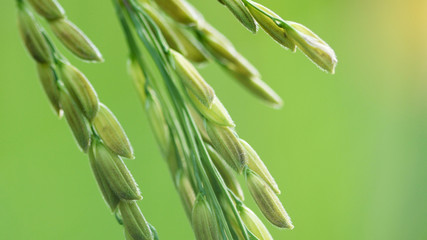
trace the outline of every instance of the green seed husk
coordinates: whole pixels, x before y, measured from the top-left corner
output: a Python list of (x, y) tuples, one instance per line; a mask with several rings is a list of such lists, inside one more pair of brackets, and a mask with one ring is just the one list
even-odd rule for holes
[(245, 148), (247, 159), (247, 164), (250, 169), (256, 173), (260, 177), (274, 190), (276, 194), (280, 194), (280, 189), (279, 189), (277, 184), (265, 165), (264, 163), (253, 148), (245, 141), (241, 138), (240, 141), (241, 145)]
[(57, 83), (57, 77), (54, 71), (50, 65), (49, 64), (37, 63), (37, 69), (40, 81), (46, 94), (47, 95), (53, 109), (57, 115), (61, 118), (63, 113), (63, 112), (60, 105), (59, 98), (59, 91)]
[(186, 166), (185, 162), (182, 162), (183, 158), (184, 160), (183, 151), (181, 144), (177, 138), (175, 137), (170, 140), (174, 142), (174, 143), (170, 145), (170, 147), (167, 153), (164, 157), (170, 170), (171, 176), (176, 176), (179, 170), (184, 168), (185, 170)]
[(257, 33), (257, 26), (255, 20), (252, 16), (248, 9), (245, 5), (241, 0), (218, 0), (227, 7), (233, 14), (247, 29), (253, 33)]
[(105, 105), (101, 103), (98, 112), (93, 120), (93, 124), (98, 134), (103, 141), (106, 146), (115, 153), (125, 158), (134, 159), (133, 149), (125, 132), (117, 119), (114, 115)]
[(127, 240), (134, 240), (134, 239), (129, 233), (126, 229), (124, 230), (125, 238)]
[(94, 149), (94, 145), (92, 141), (91, 147), (91, 151), (89, 151), (89, 155), (90, 163), (93, 173), (98, 184), (100, 190), (105, 201), (110, 208), (112, 212), (115, 212), (120, 201), (120, 199), (119, 198), (111, 188), (107, 180), (100, 170), (98, 168), (94, 154), (93, 155)]
[(188, 218), (191, 219), (192, 211), (193, 208), (196, 200), (196, 196), (192, 185), (188, 176), (182, 171), (184, 170), (179, 170), (177, 173), (175, 183), (176, 181), (176, 186)]
[(198, 111), (202, 115), (207, 119), (221, 126), (235, 127), (235, 125), (231, 117), (228, 112), (219, 99), (218, 99), (215, 95), (210, 108), (207, 107), (201, 103), (195, 95), (188, 91), (188, 95), (193, 105)]
[(116, 194), (120, 199), (131, 200), (138, 200), (142, 199), (139, 189), (134, 179), (124, 163), (121, 158), (114, 153), (109, 150), (103, 143), (99, 141), (95, 141), (92, 148), (93, 154), (97, 168), (102, 174), (108, 182), (108, 183), (111, 188)]
[(146, 79), (144, 75), (144, 72), (142, 71), (138, 62), (135, 58), (130, 58), (128, 62), (128, 71), (133, 81), (139, 97), (143, 104), (146, 100), (146, 90), (145, 92)]
[[(149, 226), (153, 236), (153, 240), (159, 240), (158, 234), (156, 229), (155, 228), (152, 224), (148, 223)], [(134, 239), (129, 233), (126, 229), (124, 229), (124, 233), (125, 237), (126, 240), (134, 240)]]
[(32, 13), (21, 3), (18, 8), (18, 23), (21, 36), (25, 44), (28, 51), (31, 55), (33, 59), (40, 63), (48, 63), (52, 62), (52, 55), (48, 44), (45, 38), (42, 33), (42, 29), (37, 23)]
[(61, 79), (67, 89), (74, 100), (79, 106), (87, 118), (91, 120), (95, 117), (98, 111), (99, 107), (99, 102), (98, 97), (94, 89), (88, 80), (83, 73), (73, 66), (67, 63), (60, 63), (59, 68)]
[(191, 92), (204, 106), (210, 108), (215, 97), (215, 93), (211, 86), (205, 81), (198, 71), (191, 62), (190, 62), (183, 56), (179, 53), (173, 50), (170, 50), (171, 56), (174, 61), (176, 70), (181, 77), (183, 83), (187, 90)]
[(121, 225), (123, 225), (123, 219), (121, 213), (118, 208), (114, 211), (114, 215), (117, 222)]
[(215, 166), (223, 179), (226, 185), (240, 200), (244, 200), (244, 196), (243, 191), (232, 169), (215, 150), (211, 145), (207, 145), (207, 149), (210, 157)]
[(302, 25), (298, 23), (288, 21), (282, 23), (283, 27), (287, 28), (289, 36), (299, 49), (310, 59), (318, 66), (322, 69), (332, 74), (334, 74), (337, 62), (337, 58), (333, 49), (324, 41), (309, 29)]
[(243, 86), (247, 89), (254, 95), (260, 99), (266, 104), (271, 107), (277, 109), (282, 107), (283, 105), (283, 101), (279, 95), (269, 86), (262, 80), (258, 77), (254, 77), (248, 78), (248, 77), (235, 74), (235, 79), (237, 79), (241, 84)]
[(149, 226), (153, 236), (153, 240), (159, 240), (158, 234), (156, 229), (152, 224), (148, 223)]
[(245, 239), (244, 235), (232, 208), (224, 195), (220, 195), (218, 198), (226, 219), (228, 223), (228, 225), (230, 229), (234, 234), (237, 240), (238, 239)]
[(254, 212), (245, 206), (244, 205), (239, 207), (238, 208), (238, 209), (240, 216), (248, 230), (260, 240), (273, 240), (273, 238), (266, 227)]
[(180, 52), (189, 60), (194, 63), (201, 64), (206, 63), (208, 60), (207, 56), (204, 49), (202, 47), (200, 43), (190, 34), (183, 28), (176, 24), (172, 24), (173, 30), (175, 32), (177, 37), (181, 43), (184, 51)]
[(237, 51), (231, 42), (213, 27), (206, 23), (198, 28), (198, 34), (201, 42), (208, 52), (219, 62), (225, 67), (231, 71), (237, 74), (244, 76), (251, 77), (260, 75), (256, 68), (246, 59), (239, 53)]
[(193, 210), (192, 215), (192, 224), (194, 233), (197, 240), (220, 240), (221, 238), (220, 233), (215, 216), (212, 212), (208, 202), (205, 197), (200, 194), (197, 197)]
[(166, 156), (170, 150), (171, 146), (171, 138), (168, 125), (165, 118), (162, 107), (156, 94), (153, 90), (149, 89), (147, 99), (145, 103), (145, 108), (150, 125), (153, 132), (159, 144), (162, 153)]
[(173, 25), (164, 18), (159, 11), (154, 8), (151, 4), (147, 3), (141, 3), (144, 9), (151, 18), (155, 23), (162, 33), (164, 37), (170, 48), (171, 48), (186, 55), (185, 50), (174, 29)]
[(249, 169), (245, 169), (246, 181), (250, 192), (257, 205), (260, 209), (264, 216), (274, 225), (280, 228), (284, 228), (293, 229), (294, 227), (292, 224), (291, 220), (279, 199), (276, 194), (265, 181), (254, 172)]
[(66, 92), (61, 90), (60, 93), (60, 103), (64, 112), (65, 117), (68, 123), (79, 146), (83, 152), (87, 152), (90, 144), (91, 137), (90, 126), (83, 114), (77, 105), (70, 96)]
[(287, 32), (281, 27), (277, 23), (274, 19), (282, 19), (278, 15), (269, 9), (262, 5), (258, 3), (248, 0), (249, 3), (248, 6), (249, 11), (251, 12), (253, 16), (264, 30), (269, 35), (282, 46), (289, 49), (294, 52), (296, 50), (296, 46), (294, 42), (289, 38)]
[(55, 0), (28, 0), (33, 7), (37, 12), (39, 14), (45, 18), (50, 21), (58, 19), (66, 17), (65, 16), (65, 12), (61, 5)]
[(97, 48), (85, 34), (76, 26), (67, 19), (62, 18), (56, 20), (50, 21), (50, 26), (53, 32), (60, 41), (73, 53), (78, 57), (84, 60), (90, 61), (101, 62), (103, 61), (102, 55)]
[(189, 105), (188, 104), (188, 108), (191, 115), (201, 135), (204, 142), (207, 143), (211, 143), (211, 141), (207, 133), (204, 123), (204, 116), (203, 118), (200, 114), (193, 106)]
[(130, 201), (120, 200), (119, 208), (123, 218), (123, 222), (126, 232), (128, 233), (132, 240), (154, 240), (154, 237), (150, 227), (147, 221), (146, 221), (137, 204), (135, 201)]
[(199, 22), (203, 21), (203, 19), (199, 13), (185, 0), (155, 0), (159, 7), (173, 19), (177, 22), (185, 25), (192, 26), (198, 25)]
[(209, 136), (216, 151), (220, 154), (230, 167), (232, 167), (236, 172), (241, 173), (243, 169), (246, 165), (246, 159), (245, 152), (233, 130), (229, 127), (220, 126), (208, 121), (205, 121), (206, 129)]

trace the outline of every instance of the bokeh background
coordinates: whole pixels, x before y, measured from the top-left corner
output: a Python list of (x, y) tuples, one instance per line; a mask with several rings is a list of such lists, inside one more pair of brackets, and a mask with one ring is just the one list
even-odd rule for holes
[[(283, 191), (281, 197), (296, 226), (293, 231), (283, 231), (270, 226), (274, 239), (305, 240), (309, 239), (382, 240), (427, 240), (427, 193), (426, 189), (427, 131), (427, 0), (376, 0), (342, 1), (334, 0), (258, 1), (274, 10), (286, 19), (302, 23), (317, 33), (335, 49), (339, 60), (336, 75), (329, 75), (319, 70), (299, 52), (294, 54), (281, 48), (262, 32), (256, 35), (249, 34), (216, 0), (193, 1), (210, 22), (232, 40), (240, 51), (258, 67), (264, 78), (285, 100), (285, 107), (278, 111), (267, 108), (245, 91), (218, 67), (213, 64), (201, 70), (237, 122), (239, 134), (254, 146), (269, 167)], [(87, 157), (78, 150), (66, 124), (55, 117), (39, 84), (33, 62), (25, 51), (18, 34), (14, 1), (3, 1), (0, 13), (0, 239), (34, 240), (43, 239), (123, 239), (122, 230), (103, 202), (91, 172)], [(111, 1), (61, 0), (69, 16), (98, 46), (107, 61), (102, 64), (86, 64), (67, 54), (72, 62), (86, 74), (97, 90), (100, 97), (116, 114), (129, 135), (136, 152), (137, 159), (127, 163), (141, 187), (144, 198), (140, 205), (145, 215), (157, 229), (162, 239), (194, 239), (193, 235), (172, 184), (167, 168), (160, 155), (131, 82), (126, 72), (127, 49)], [(260, 213), (250, 199), (247, 204)]]

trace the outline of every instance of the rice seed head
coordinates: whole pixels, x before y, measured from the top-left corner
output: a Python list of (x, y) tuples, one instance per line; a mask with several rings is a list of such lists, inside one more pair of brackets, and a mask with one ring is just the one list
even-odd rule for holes
[(99, 107), (99, 102), (98, 97), (94, 89), (88, 80), (83, 73), (69, 63), (60, 63), (59, 68), (61, 79), (66, 87), (70, 94), (88, 119), (91, 120), (95, 117), (98, 111)]
[(83, 152), (87, 152), (90, 144), (91, 136), (90, 126), (80, 109), (69, 94), (62, 90), (60, 90), (60, 104), (64, 112), (65, 117), (70, 128), (73, 134), (76, 141)]
[(215, 93), (211, 86), (206, 82), (192, 63), (179, 53), (171, 49), (170, 52), (171, 56), (175, 64), (176, 69), (181, 78), (186, 89), (196, 96), (199, 101), (206, 107), (210, 108), (215, 97)]
[(241, 229), (237, 219), (232, 208), (235, 207), (234, 202), (231, 206), (224, 195), (220, 195), (218, 198), (223, 211), (225, 217), (227, 221), (228, 225), (230, 229), (234, 234), (235, 235), (235, 239), (245, 239), (244, 235)]
[(55, 0), (29, 0), (30, 3), (37, 12), (39, 14), (45, 18), (50, 21), (58, 19), (66, 17), (65, 16), (65, 12), (61, 5)]
[(138, 200), (142, 199), (139, 189), (134, 179), (124, 163), (121, 158), (114, 153), (109, 150), (101, 141), (98, 140), (93, 143), (92, 152), (97, 168), (102, 174), (108, 182), (108, 183), (111, 188), (116, 194), (120, 199), (131, 200)]
[(215, 150), (211, 145), (207, 145), (207, 149), (210, 157), (215, 166), (223, 179), (226, 185), (239, 199), (243, 201), (244, 199), (244, 194), (240, 184), (237, 179), (232, 169)]
[(144, 217), (135, 201), (129, 201), (121, 200), (119, 204), (119, 209), (121, 213), (123, 218), (123, 222), (126, 232), (128, 233), (132, 240), (154, 240), (154, 236), (148, 223)]
[(232, 13), (247, 29), (253, 33), (257, 33), (257, 25), (254, 18), (252, 16), (248, 9), (245, 5), (241, 0), (219, 0), (219, 2), (226, 6)]
[(206, 129), (209, 136), (212, 141), (213, 146), (220, 154), (230, 167), (232, 167), (236, 172), (241, 173), (243, 169), (246, 165), (246, 159), (245, 152), (238, 139), (234, 130), (229, 127), (223, 127), (209, 121), (205, 121)]
[(155, 0), (158, 6), (174, 20), (179, 23), (189, 26), (194, 26), (199, 24), (197, 23), (204, 21), (199, 12), (185, 0)]
[(129, 159), (134, 159), (133, 149), (127, 136), (119, 122), (112, 112), (107, 108), (104, 104), (100, 103), (99, 109), (94, 119), (93, 120), (93, 124), (98, 134), (106, 146), (116, 154)]
[(247, 160), (248, 167), (253, 171), (260, 177), (273, 189), (276, 194), (280, 194), (280, 190), (277, 184), (265, 165), (264, 163), (253, 148), (245, 141), (242, 139), (240, 139), (240, 143), (244, 148), (246, 152)]
[(240, 216), (248, 230), (253, 234), (260, 240), (273, 240), (273, 238), (269, 232), (267, 228), (258, 217), (252, 210), (243, 205), (239, 207), (238, 208), (238, 209)]
[(103, 60), (102, 56), (98, 49), (86, 35), (76, 26), (68, 20), (64, 18), (60, 18), (49, 22), (51, 28), (53, 32), (60, 41), (74, 54), (78, 57), (84, 60), (98, 62), (102, 62)]
[(274, 225), (280, 228), (294, 229), (291, 220), (279, 199), (276, 194), (265, 181), (261, 178), (253, 171), (247, 168), (245, 171), (246, 181), (250, 192), (257, 205), (260, 209), (264, 216)]
[(268, 34), (276, 41), (281, 45), (286, 48), (291, 50), (291, 51), (295, 52), (296, 48), (295, 44), (288, 36), (287, 32), (281, 27), (280, 27), (275, 19), (279, 19), (283, 21), (278, 15), (269, 9), (262, 5), (258, 3), (248, 0), (248, 7), (253, 16), (263, 29)]
[(282, 107), (283, 105), (283, 101), (279, 95), (266, 83), (258, 77), (254, 76), (249, 78), (248, 77), (236, 74), (233, 74), (238, 81), (247, 89), (254, 95), (264, 102), (267, 105), (273, 108), (277, 109)]
[(332, 74), (334, 74), (337, 63), (337, 58), (333, 49), (324, 41), (309, 29), (302, 25), (298, 23), (288, 21), (286, 22), (282, 22), (282, 26), (287, 29), (289, 36), (299, 49), (310, 59), (318, 66), (322, 69)]
[(63, 112), (60, 105), (59, 98), (59, 89), (57, 83), (57, 78), (56, 74), (52, 68), (49, 64), (37, 63), (37, 69), (39, 78), (43, 88), (46, 94), (47, 95), (52, 107), (56, 114), (61, 118), (63, 113)]
[(164, 116), (162, 107), (156, 94), (151, 88), (148, 92), (147, 100), (145, 106), (146, 111), (150, 125), (159, 144), (162, 153), (166, 156), (170, 150), (171, 146), (171, 138), (168, 125)]
[(198, 31), (199, 38), (201, 42), (211, 55), (220, 63), (225, 67), (237, 74), (250, 77), (260, 75), (257, 69), (246, 59), (239, 53), (237, 51), (231, 42), (224, 36), (209, 24), (205, 23), (206, 24), (201, 25)]
[(99, 188), (105, 201), (110, 208), (112, 212), (115, 212), (120, 201), (119, 197), (114, 192), (109, 185), (107, 180), (100, 170), (98, 169), (97, 165), (96, 160), (93, 153), (94, 151), (93, 149), (94, 145), (92, 140), (91, 152), (90, 150), (89, 153), (88, 152), (91, 167)]
[(181, 198), (181, 200), (183, 204), (188, 218), (191, 219), (192, 210), (194, 206), (196, 200), (196, 196), (192, 185), (188, 176), (183, 170), (179, 170), (176, 175), (176, 179), (175, 180), (177, 189)]
[(192, 215), (192, 224), (194, 233), (197, 240), (220, 240), (221, 238), (220, 233), (215, 216), (211, 210), (208, 202), (205, 197), (201, 193), (197, 197), (193, 210)]
[(174, 28), (170, 22), (168, 22), (166, 18), (157, 10), (150, 4), (148, 3), (141, 3), (142, 7), (143, 5), (144, 10), (151, 18), (156, 24), (162, 33), (162, 34), (169, 46), (171, 48), (175, 50), (184, 54), (186, 54), (183, 45), (178, 37)]
[(28, 51), (32, 55), (33, 59), (40, 63), (48, 63), (52, 62), (52, 55), (50, 49), (46, 40), (42, 33), (42, 29), (37, 23), (33, 15), (23, 3), (18, 4), (18, 21), (20, 33)]
[(214, 97), (213, 101), (210, 108), (207, 107), (201, 103), (195, 95), (188, 91), (188, 95), (195, 108), (207, 119), (221, 126), (235, 127), (235, 125), (231, 117), (228, 112), (219, 99), (215, 96)]

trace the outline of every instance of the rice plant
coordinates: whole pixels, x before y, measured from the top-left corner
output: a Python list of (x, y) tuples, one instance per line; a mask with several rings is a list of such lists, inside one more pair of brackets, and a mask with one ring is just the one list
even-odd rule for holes
[[(280, 108), (283, 100), (263, 80), (257, 69), (239, 53), (231, 42), (203, 18), (202, 14), (186, 0), (112, 0), (128, 46), (129, 56), (129, 72), (148, 118), (160, 150), (170, 171), (171, 176), (197, 240), (213, 239), (264, 240), (273, 239), (267, 228), (256, 214), (244, 204), (245, 197), (237, 176), (244, 175), (247, 187), (263, 215), (273, 226), (293, 230), (294, 226), (278, 196), (282, 192), (260, 157), (247, 141), (240, 138), (236, 129), (236, 124), (209, 83), (199, 72), (198, 68), (211, 62), (217, 63), (255, 96), (273, 108)], [(133, 149), (122, 127), (112, 112), (100, 102), (97, 94), (86, 77), (59, 52), (33, 13), (45, 19), (54, 34), (67, 49), (81, 59), (90, 62), (102, 62), (102, 55), (85, 34), (66, 17), (64, 10), (56, 0), (17, 0), (19, 24), (23, 40), (30, 54), (36, 62), (41, 82), (56, 114), (60, 117), (64, 115), (81, 150), (88, 153), (92, 169), (104, 199), (119, 223), (123, 225), (126, 240), (159, 239), (156, 230), (144, 217), (136, 201), (142, 198), (138, 187), (122, 158), (134, 159)], [(292, 52), (300, 50), (321, 69), (334, 74), (337, 59), (331, 47), (308, 28), (298, 23), (285, 20), (268, 8), (252, 0), (219, 0), (251, 33), (257, 33), (259, 26), (278, 43)]]

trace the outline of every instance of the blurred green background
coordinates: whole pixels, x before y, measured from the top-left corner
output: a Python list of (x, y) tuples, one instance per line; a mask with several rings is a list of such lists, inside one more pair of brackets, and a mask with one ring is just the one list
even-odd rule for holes
[[(294, 221), (295, 230), (283, 231), (269, 225), (275, 239), (303, 240), (312, 239), (380, 240), (427, 239), (426, 219), (427, 215), (426, 167), (427, 153), (427, 1), (370, 0), (350, 1), (326, 0), (275, 1), (258, 0), (285, 18), (304, 24), (317, 33), (335, 49), (339, 60), (336, 75), (329, 75), (319, 70), (299, 52), (294, 54), (281, 48), (262, 32), (256, 35), (249, 34), (216, 0), (192, 1), (212, 24), (232, 40), (240, 51), (259, 68), (264, 78), (284, 99), (285, 107), (278, 111), (267, 108), (246, 92), (218, 67), (213, 65), (201, 70), (236, 121), (240, 136), (253, 145), (270, 169), (283, 191), (281, 198)], [(103, 202), (91, 172), (86, 156), (78, 150), (65, 121), (59, 121), (54, 115), (36, 77), (35, 65), (24, 49), (17, 31), (15, 2), (4, 0), (0, 12), (0, 162), (0, 239), (123, 239), (122, 230)], [(140, 205), (147, 219), (156, 227), (162, 239), (194, 239), (191, 230), (171, 181), (167, 168), (160, 155), (131, 82), (126, 72), (127, 49), (111, 1), (61, 0), (69, 16), (98, 46), (107, 61), (102, 64), (86, 64), (69, 55), (69, 59), (86, 74), (97, 90), (100, 97), (116, 114), (129, 135), (136, 152), (137, 159), (128, 163), (145, 197)], [(248, 205), (259, 213), (253, 202), (249, 199)]]

